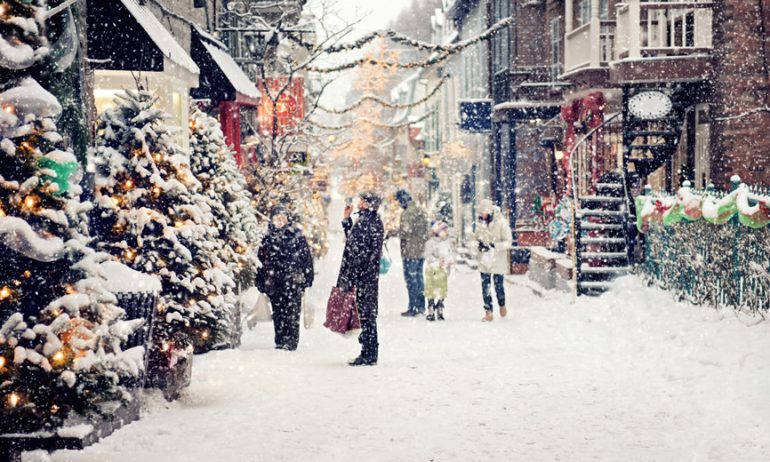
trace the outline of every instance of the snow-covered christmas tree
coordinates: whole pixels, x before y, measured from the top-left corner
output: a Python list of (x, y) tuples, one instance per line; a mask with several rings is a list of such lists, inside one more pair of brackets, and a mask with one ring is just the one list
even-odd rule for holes
[(95, 207), (91, 220), (93, 229), (98, 236), (98, 248), (118, 256), (133, 269), (160, 276), (163, 284), (158, 317), (154, 330), (152, 355), (172, 350), (182, 350), (205, 343), (216, 322), (213, 308), (234, 284), (217, 255), (216, 230), (211, 212), (200, 193), (201, 185), (190, 170), (190, 158), (172, 142), (172, 135), (164, 122), (168, 115), (153, 107), (157, 97), (141, 89), (137, 91), (127, 91), (116, 98), (116, 106), (100, 115), (94, 160), (97, 170), (95, 181)]
[(70, 416), (97, 411), (102, 403), (129, 399), (124, 385), (127, 380), (138, 375), (143, 365), (141, 351), (122, 352), (120, 344), (142, 321), (122, 321), (124, 311), (116, 306), (116, 297), (108, 289), (100, 264), (112, 257), (88, 249), (83, 218), (90, 204), (80, 202), (79, 166), (73, 153), (64, 148), (55, 122), (62, 109), (55, 97), (30, 77), (45, 61), (47, 53), (44, 18), (47, 2), (40, 0), (7, 0), (2, 3), (3, 14), (0, 43), (0, 215), (0, 431), (26, 432), (60, 425)]
[[(245, 178), (237, 166), (232, 153), (226, 143), (218, 121), (199, 110), (194, 110), (190, 118), (191, 152), (191, 168), (193, 173), (203, 186), (203, 195), (213, 215), (218, 231), (216, 238), (219, 258), (226, 263), (226, 273), (242, 287), (249, 286), (258, 264), (255, 251), (258, 247), (261, 238), (256, 217), (253, 210), (251, 194), (247, 188)], [(239, 311), (235, 298), (228, 292), (223, 299), (214, 308), (217, 319), (217, 326), (210, 336), (208, 344), (214, 348), (237, 346), (240, 340), (241, 326)]]

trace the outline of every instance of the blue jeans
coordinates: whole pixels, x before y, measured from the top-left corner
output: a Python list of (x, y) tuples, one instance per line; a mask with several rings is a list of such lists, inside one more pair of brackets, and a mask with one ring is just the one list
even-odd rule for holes
[(404, 275), (409, 296), (409, 303), (408, 310), (420, 313), (425, 312), (424, 284), (423, 267), (424, 263), (424, 259), (404, 259), (403, 263), (404, 267)]
[[(481, 273), (482, 293), (484, 304), (484, 309), (487, 311), (493, 311), (492, 305), (493, 301), (490, 290), (492, 275), (487, 273)], [(497, 274), (493, 276), (494, 279), (495, 291), (499, 307), (505, 305), (504, 276)]]

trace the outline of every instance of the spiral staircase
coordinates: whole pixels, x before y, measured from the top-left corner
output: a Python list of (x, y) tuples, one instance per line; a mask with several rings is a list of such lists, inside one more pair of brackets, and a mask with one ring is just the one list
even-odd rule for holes
[[(636, 237), (635, 216), (632, 193), (647, 181), (647, 176), (665, 164), (676, 151), (681, 137), (685, 109), (688, 98), (686, 92), (679, 88), (671, 89), (640, 87), (624, 87), (623, 112), (608, 116), (600, 126), (590, 131), (575, 145), (570, 155), (573, 198), (575, 204), (573, 244), (574, 282), (576, 295), (598, 295), (607, 291), (614, 279), (630, 272), (633, 266)], [(635, 95), (651, 91), (663, 93), (671, 100), (671, 109), (661, 117), (641, 117), (628, 108), (628, 103)], [(596, 173), (586, 171), (591, 162), (589, 159), (604, 155), (596, 151), (613, 145), (622, 150), (622, 162), (604, 171), (598, 178)], [(612, 158), (615, 153), (611, 152), (605, 158)]]

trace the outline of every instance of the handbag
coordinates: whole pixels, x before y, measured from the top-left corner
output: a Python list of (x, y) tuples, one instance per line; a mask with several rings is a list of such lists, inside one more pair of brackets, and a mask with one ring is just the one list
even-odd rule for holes
[(361, 331), (361, 323), (355, 293), (354, 291), (343, 291), (337, 287), (333, 287), (327, 304), (326, 319), (323, 326), (334, 332), (347, 336), (353, 335)]
[(389, 254), (389, 251), (386, 244), (384, 247), (385, 251), (382, 254), (379, 265), (379, 274), (383, 275), (387, 274), (392, 263), (392, 260)]
[(246, 322), (249, 329), (253, 329), (256, 324), (260, 322), (268, 322), (272, 320), (272, 313), (269, 298), (264, 293), (260, 293), (254, 306), (246, 318)]
[(305, 329), (310, 329), (313, 327), (315, 316), (315, 305), (314, 301), (308, 301), (307, 296), (303, 295), (302, 305), (303, 325)]

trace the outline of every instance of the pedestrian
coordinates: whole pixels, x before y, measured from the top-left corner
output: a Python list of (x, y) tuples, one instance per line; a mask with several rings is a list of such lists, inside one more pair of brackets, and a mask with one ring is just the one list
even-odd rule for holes
[(482, 291), (485, 315), (482, 321), (488, 322), (493, 321), (493, 301), (490, 291), (490, 287), (493, 278), (500, 316), (504, 318), (507, 314), (504, 286), (504, 275), (509, 273), (509, 251), (512, 247), (512, 233), (508, 223), (499, 207), (493, 205), (492, 201), (488, 199), (480, 201), (478, 221), (475, 234), (478, 267), (481, 274)]
[(378, 212), (382, 199), (374, 192), (368, 191), (360, 194), (358, 208), (358, 217), (354, 224), (351, 215), (354, 209), (350, 203), (345, 207), (343, 225), (346, 239), (337, 287), (343, 291), (355, 290), (357, 303), (361, 321), (361, 333), (358, 341), (362, 346), (360, 356), (349, 362), (349, 366), (377, 365), (379, 345), (377, 331), (377, 326), (380, 262), (384, 240), (384, 227)]
[(402, 316), (416, 316), (425, 313), (424, 278), (423, 272), (425, 245), (428, 238), (429, 224), (424, 210), (416, 204), (409, 193), (404, 190), (399, 190), (394, 196), (403, 210), (401, 217), (399, 232), (400, 244), (404, 275), (409, 297), (409, 305), (406, 311), (401, 313)]
[(425, 282), (425, 296), (428, 300), (428, 314), (426, 318), (429, 321), (444, 320), (444, 303), (448, 294), (448, 277), (454, 261), (454, 254), (449, 234), (449, 228), (446, 223), (439, 221), (434, 224), (431, 231), (432, 236), (427, 242), (425, 250), (425, 265), (426, 269)]
[(276, 206), (270, 211), (271, 221), (258, 253), (258, 257), (263, 266), (257, 272), (257, 288), (268, 297), (272, 306), (276, 348), (292, 351), (296, 350), (299, 342), (299, 331), (302, 297), (303, 291), (312, 286), (314, 277), (313, 260), (307, 241), (300, 230), (293, 224), (288, 210), (282, 206)]

